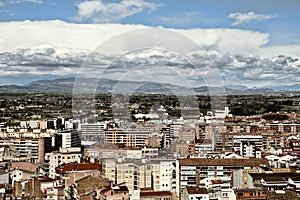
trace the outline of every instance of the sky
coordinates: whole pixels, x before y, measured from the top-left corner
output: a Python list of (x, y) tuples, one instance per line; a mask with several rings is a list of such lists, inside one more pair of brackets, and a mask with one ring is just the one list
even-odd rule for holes
[[(266, 87), (272, 85), (287, 85), (300, 83), (300, 33), (300, 27), (297, 22), (300, 16), (300, 4), (295, 0), (253, 0), (249, 1), (233, 0), (158, 0), (151, 1), (143, 0), (39, 0), (0, 0), (0, 85), (15, 84), (25, 84), (35, 80), (68, 77), (73, 77), (83, 70), (91, 74), (91, 70), (83, 67), (82, 63), (97, 63), (100, 71), (107, 67), (107, 63), (119, 63), (119, 68), (115, 66), (112, 71), (106, 70), (105, 77), (117, 79), (126, 78), (133, 80), (138, 80), (142, 73), (149, 75), (151, 71), (156, 71), (155, 77), (164, 82), (182, 84), (176, 82), (176, 78), (168, 73), (170, 67), (181, 69), (189, 68), (187, 63), (181, 62), (186, 55), (201, 67), (197, 69), (203, 73), (184, 73), (184, 77), (191, 85), (196, 86), (211, 82), (206, 76), (210, 70), (207, 66), (214, 65), (224, 85), (244, 85), (250, 87)], [(167, 31), (173, 31), (180, 35), (187, 37), (200, 47), (199, 51), (178, 54), (178, 52), (166, 53), (165, 48), (161, 51), (155, 51), (143, 50), (121, 56), (104, 56), (101, 45), (107, 40), (111, 49), (125, 44), (114, 39), (118, 34), (123, 34), (127, 47), (131, 44), (144, 44), (142, 40), (137, 40), (133, 34), (125, 34), (129, 31), (134, 31), (148, 28), (153, 28), (163, 35)], [(139, 35), (144, 41), (157, 40), (146, 31)], [(177, 49), (175, 39), (181, 39), (174, 34), (174, 43), (171, 48)], [(160, 42), (171, 41), (170, 37), (166, 37)], [(134, 71), (135, 77), (126, 75)], [(140, 67), (132, 68), (137, 62)], [(142, 59), (148, 61), (144, 63), (138, 61)]]

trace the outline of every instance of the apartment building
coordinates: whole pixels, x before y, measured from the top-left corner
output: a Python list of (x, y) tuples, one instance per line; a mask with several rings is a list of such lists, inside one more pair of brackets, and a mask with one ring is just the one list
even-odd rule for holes
[(78, 125), (78, 130), (81, 132), (80, 135), (81, 140), (86, 141), (92, 141), (97, 143), (95, 144), (102, 144), (106, 143), (104, 141), (105, 137), (104, 136), (104, 131), (107, 127), (107, 123), (101, 123), (97, 122), (99, 123), (83, 123)]
[(267, 124), (267, 128), (268, 127), (278, 132), (286, 132), (290, 133), (295, 134), (299, 132), (300, 132), (300, 124), (290, 123), (281, 123), (277, 122), (279, 123), (273, 123)]
[(171, 139), (170, 132), (170, 126), (165, 126), (167, 127), (163, 127), (161, 130), (162, 136), (162, 147), (165, 148), (169, 146), (170, 144)]
[(56, 173), (56, 167), (65, 163), (69, 163), (74, 162), (80, 163), (82, 157), (81, 148), (80, 148), (74, 147), (76, 148), (60, 148), (60, 150), (59, 151), (55, 151), (50, 153), (46, 153), (45, 158), (45, 162), (47, 163), (49, 170), (49, 177), (51, 178), (55, 178), (57, 174)]
[(208, 139), (196, 139), (195, 142), (195, 156), (198, 157), (206, 157), (212, 153), (213, 151), (213, 147), (212, 140)]
[(218, 177), (221, 179), (230, 179), (232, 182), (233, 172), (242, 169), (256, 169), (262, 166), (269, 166), (269, 163), (267, 159), (256, 158), (248, 159), (247, 158), (243, 159), (237, 159), (227, 158), (221, 159), (215, 158), (217, 159), (197, 158), (183, 158), (176, 161), (176, 179), (177, 184), (176, 189), (177, 196), (181, 196), (183, 191), (186, 186), (200, 186), (200, 181), (206, 178), (214, 177)]
[(102, 172), (105, 177), (117, 184), (125, 182), (131, 196), (135, 191), (136, 191), (142, 188), (151, 188), (155, 191), (172, 191), (172, 186), (174, 165), (172, 160), (162, 160), (146, 162), (142, 162), (138, 160), (127, 161), (123, 162), (121, 160), (117, 161), (113, 159), (108, 159), (102, 162)]
[(153, 132), (153, 130), (149, 128), (139, 128), (135, 129), (109, 129), (105, 130), (105, 136), (104, 143), (107, 144), (116, 144), (123, 145), (127, 147), (141, 147), (145, 146), (145, 140), (151, 136)]
[(232, 144), (235, 151), (240, 153), (241, 156), (251, 158), (259, 157), (260, 155), (260, 149), (261, 149), (263, 144), (262, 142), (263, 138), (262, 135), (254, 135), (242, 134), (240, 135), (234, 135), (233, 138)]
[(71, 130), (64, 130), (57, 133), (53, 136), (55, 149), (57, 149), (60, 147), (65, 148), (76, 147), (80, 147), (81, 145), (81, 139), (80, 139), (78, 131), (73, 129), (69, 129)]
[(38, 163), (43, 161), (44, 159), (45, 147), (45, 139), (43, 138), (19, 138), (11, 140), (5, 139), (0, 140), (0, 146), (4, 147), (0, 150), (2, 150), (0, 154), (0, 160), (5, 161), (28, 161), (34, 163)]
[[(143, 152), (141, 148), (125, 148), (121, 149), (114, 145), (101, 145), (97, 146), (92, 146), (94, 147), (85, 148), (85, 150), (84, 155), (87, 157), (101, 159), (99, 158), (112, 159), (120, 158), (125, 159), (142, 159)], [(145, 151), (145, 157), (146, 155), (153, 156), (148, 154), (150, 153), (148, 150), (147, 154)], [(157, 152), (156, 152), (157, 154), (159, 153)]]

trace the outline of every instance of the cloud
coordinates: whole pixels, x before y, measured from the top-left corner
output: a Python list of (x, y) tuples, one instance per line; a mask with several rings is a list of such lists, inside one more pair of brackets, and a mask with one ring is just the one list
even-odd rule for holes
[[(92, 74), (96, 70), (103, 70), (110, 61), (115, 60), (107, 74), (110, 78), (118, 78), (139, 64), (140, 68), (134, 70), (134, 75), (140, 75), (144, 72), (149, 72), (148, 78), (161, 76), (164, 81), (174, 81), (174, 77), (167, 73), (169, 69), (176, 69), (180, 73), (185, 74), (194, 85), (201, 84), (199, 77), (208, 73), (211, 62), (215, 63), (223, 79), (226, 84), (234, 84), (238, 83), (257, 86), (269, 84), (280, 84), (300, 81), (300, 77), (299, 46), (273, 47), (263, 47), (269, 41), (269, 35), (264, 33), (235, 29), (192, 29), (188, 30), (178, 29), (169, 29), (192, 39), (200, 46), (205, 47), (202, 51), (195, 52), (188, 56), (197, 61), (202, 70), (193, 72), (181, 56), (166, 52), (162, 53), (156, 50), (144, 51), (117, 58), (105, 57), (94, 51), (101, 44), (114, 36), (129, 31), (150, 28), (142, 25), (100, 24), (75, 24), (58, 21), (26, 21), (24, 22), (0, 22), (0, 79), (7, 83), (11, 80), (19, 81), (25, 78), (32, 80), (62, 76), (74, 76), (83, 62), (87, 65), (85, 69), (87, 74)], [(151, 69), (155, 69), (156, 74), (150, 74)], [(156, 28), (160, 30), (165, 28)], [(112, 47), (114, 42), (112, 39)]]
[(289, 84), (293, 82), (300, 82), (299, 74), (300, 76), (300, 64), (299, 59), (288, 56), (281, 55), (274, 57), (267, 58), (263, 58), (258, 56), (248, 55), (239, 55), (231, 57), (231, 61), (222, 66), (219, 66), (221, 71), (225, 74), (224, 79), (225, 82), (240, 83), (246, 83), (253, 86), (259, 86), (276, 85)]
[(234, 19), (236, 21), (231, 24), (234, 26), (235, 26), (250, 22), (251, 21), (260, 21), (269, 19), (273, 19), (277, 17), (278, 16), (272, 15), (267, 15), (257, 14), (253, 12), (244, 13), (238, 12), (233, 12), (235, 13), (230, 13), (228, 16), (228, 18)]
[(22, 84), (33, 81), (33, 80), (50, 79), (65, 77), (75, 77), (82, 63), (86, 63), (84, 67), (88, 67), (86, 73), (93, 74), (98, 69), (104, 68), (107, 64), (108, 58), (99, 56), (99, 54), (87, 50), (83, 50), (64, 48), (59, 48), (48, 45), (41, 45), (33, 48), (20, 48), (10, 52), (4, 52), (0, 53), (0, 84), (12, 84), (10, 83)]
[(209, 78), (209, 73), (212, 64), (216, 65), (218, 69), (216, 76), (220, 76), (226, 85), (239, 83), (250, 86), (262, 86), (272, 84), (277, 85), (300, 81), (300, 63), (299, 59), (294, 57), (281, 55), (274, 57), (265, 58), (249, 54), (244, 54), (232, 55), (215, 50), (202, 50), (190, 53), (188, 57), (196, 62), (199, 67), (197, 70), (180, 55), (169, 51), (157, 49), (148, 49), (131, 52), (119, 57), (108, 57), (92, 51), (75, 49), (62, 48), (58, 48), (48, 45), (42, 45), (31, 48), (20, 48), (12, 52), (6, 52), (0, 53), (0, 77), (6, 79), (9, 77), (19, 78), (30, 77), (33, 79), (51, 78), (59, 76), (66, 77), (75, 76), (79, 69), (83, 67), (86, 77), (99, 78), (95, 76), (99, 70), (104, 72), (106, 78), (121, 80), (119, 79), (134, 81), (155, 81), (173, 84), (185, 84), (178, 81), (178, 75), (194, 86), (199, 86), (205, 84), (204, 80)]
[(180, 29), (174, 30), (180, 33), (189, 37), (200, 45), (206, 48), (211, 48), (219, 50), (226, 53), (234, 54), (247, 53), (251, 53), (255, 54), (259, 48), (265, 45), (269, 42), (269, 34), (253, 31), (247, 30), (233, 29), (229, 29), (223, 28), (225, 29), (198, 29), (184, 30)]
[(121, 20), (146, 10), (149, 12), (156, 10), (160, 6), (157, 4), (148, 2), (141, 0), (122, 0), (119, 2), (104, 3), (102, 0), (94, 0), (90, 1), (86, 1), (75, 5), (78, 9), (78, 16), (74, 18), (79, 21), (87, 20), (91, 19), (94, 23), (101, 23), (118, 22)]
[[(143, 25), (102, 24), (78, 24), (68, 23), (61, 21), (25, 21), (23, 22), (0, 22), (0, 51), (13, 51), (22, 46), (30, 48), (43, 44), (49, 44), (56, 47), (61, 48), (84, 49), (88, 49), (92, 50), (96, 48), (105, 41), (117, 35), (130, 31), (151, 28)], [(260, 47), (268, 43), (269, 39), (269, 34), (246, 30), (232, 29), (191, 29), (187, 30), (181, 29), (169, 29), (190, 38), (199, 45), (208, 48), (216, 49), (226, 53), (236, 54), (243, 53), (256, 53)]]
[(300, 59), (300, 53), (299, 48), (300, 50), (300, 45), (281, 45), (277, 46), (271, 46), (263, 47), (258, 50), (258, 54), (263, 57), (274, 57), (280, 55), (286, 55), (294, 57), (299, 57)]

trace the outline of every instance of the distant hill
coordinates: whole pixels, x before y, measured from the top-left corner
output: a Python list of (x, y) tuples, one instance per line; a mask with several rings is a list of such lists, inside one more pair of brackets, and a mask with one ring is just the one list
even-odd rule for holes
[(290, 85), (274, 86), (270, 86), (268, 87), (274, 89), (272, 90), (283, 91), (300, 91), (300, 84), (292, 84), (294, 85)]
[[(90, 84), (94, 82), (97, 83), (97, 93), (118, 93), (119, 90), (123, 93), (143, 93), (166, 94), (172, 94), (173, 92), (177, 94), (186, 94), (186, 91), (191, 91), (191, 90), (182, 86), (174, 85), (165, 83), (145, 82), (124, 81), (120, 81), (109, 79), (100, 79), (99, 81), (95, 79), (83, 79), (78, 81), (77, 82), (79, 87), (86, 88), (88, 89)], [(75, 78), (60, 78), (62, 79), (48, 80), (44, 80), (34, 81), (28, 84), (24, 85), (8, 85), (0, 86), (0, 93), (72, 93), (75, 80)], [(275, 86), (271, 86), (267, 88), (256, 88), (258, 87), (251, 88), (241, 85), (229, 85), (224, 88), (213, 87), (203, 86), (193, 88), (194, 92), (199, 95), (214, 93), (210, 91), (218, 91), (223, 92), (225, 89), (225, 94), (235, 95), (250, 94), (267, 94), (290, 93), (291, 91), (296, 92), (300, 91), (300, 84), (294, 84), (296, 85)]]

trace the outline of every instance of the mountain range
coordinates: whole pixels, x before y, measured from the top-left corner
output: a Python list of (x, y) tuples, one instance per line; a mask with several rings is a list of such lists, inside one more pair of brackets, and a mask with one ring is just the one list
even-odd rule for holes
[[(42, 80), (34, 81), (30, 83), (23, 85), (6, 85), (0, 86), (0, 93), (72, 93), (75, 80), (79, 83), (79, 86), (85, 87), (89, 84), (94, 82), (98, 83), (96, 93), (115, 93), (121, 89), (123, 93), (131, 93), (172, 94), (174, 90), (177, 93), (183, 92), (189, 89), (182, 86), (165, 83), (147, 82), (125, 81), (121, 81), (109, 79), (100, 79), (99, 81), (94, 79), (84, 79), (80, 80), (73, 78), (60, 78), (62, 79), (48, 80)], [(270, 94), (279, 94), (300, 93), (300, 84), (295, 84), (293, 85), (271, 86), (258, 88), (260, 87), (247, 88), (249, 87), (242, 85), (228, 85), (223, 88), (222, 87), (216, 88), (218, 87), (203, 86), (192, 88), (196, 95), (208, 95), (212, 91), (222, 91), (230, 95)], [(116, 91), (115, 87), (119, 87)]]

